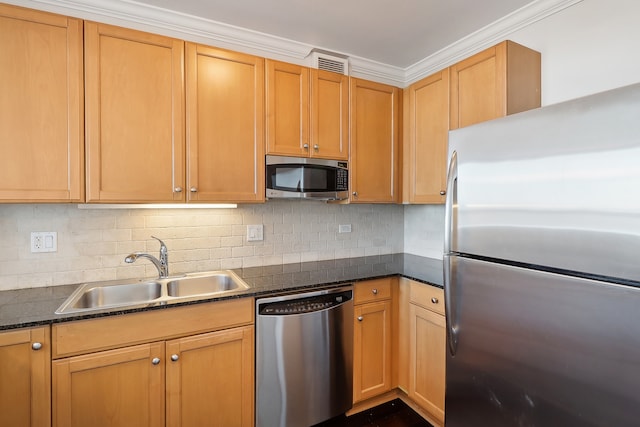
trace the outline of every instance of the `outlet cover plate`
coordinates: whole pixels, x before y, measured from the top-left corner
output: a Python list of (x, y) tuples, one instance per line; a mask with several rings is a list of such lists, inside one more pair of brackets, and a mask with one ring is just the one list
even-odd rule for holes
[(351, 233), (351, 224), (342, 224), (338, 226), (340, 227), (339, 228), (338, 232), (341, 233)]
[(57, 250), (57, 232), (31, 232), (31, 253), (56, 252)]

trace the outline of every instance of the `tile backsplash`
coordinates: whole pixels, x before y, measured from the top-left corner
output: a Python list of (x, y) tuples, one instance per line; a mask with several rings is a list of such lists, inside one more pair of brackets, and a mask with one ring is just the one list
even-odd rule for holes
[[(157, 274), (154, 266), (144, 258), (133, 264), (124, 264), (124, 256), (135, 251), (143, 251), (158, 256), (159, 243), (149, 236), (157, 236), (165, 242), (169, 251), (170, 273), (175, 274), (189, 272), (384, 254), (403, 251), (404, 207), (397, 205), (340, 205), (301, 201), (277, 201), (252, 205), (241, 205), (236, 209), (79, 209), (77, 205), (53, 204), (0, 205), (0, 290), (59, 285), (101, 280), (152, 277)], [(57, 253), (30, 253), (30, 233), (34, 231), (57, 231)], [(247, 225), (262, 224), (264, 228), (264, 241), (248, 242), (246, 238)], [(338, 233), (339, 225), (351, 224), (351, 233)]]

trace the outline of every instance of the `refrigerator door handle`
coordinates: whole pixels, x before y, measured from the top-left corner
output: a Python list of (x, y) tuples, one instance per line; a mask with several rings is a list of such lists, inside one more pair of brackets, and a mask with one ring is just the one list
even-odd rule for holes
[(446, 190), (445, 209), (445, 224), (444, 247), (444, 253), (447, 254), (451, 252), (451, 248), (454, 229), (456, 225), (457, 195), (457, 179), (458, 175), (457, 160), (457, 152), (453, 151), (450, 161), (448, 170)]
[(443, 258), (444, 272), (445, 313), (446, 319), (447, 342), (449, 351), (451, 356), (455, 356), (457, 351), (458, 339), (458, 331), (456, 303), (456, 299), (455, 272), (451, 270), (456, 268), (455, 263), (457, 262), (454, 260), (452, 265), (451, 255), (445, 254)]
[(458, 337), (457, 336), (458, 327), (456, 316), (456, 303), (455, 274), (452, 274), (451, 248), (454, 230), (457, 225), (457, 180), (458, 176), (457, 159), (457, 152), (453, 151), (448, 169), (445, 208), (445, 227), (444, 246), (443, 269), (445, 300), (445, 310), (447, 329), (447, 339), (449, 351), (452, 357), (456, 354)]

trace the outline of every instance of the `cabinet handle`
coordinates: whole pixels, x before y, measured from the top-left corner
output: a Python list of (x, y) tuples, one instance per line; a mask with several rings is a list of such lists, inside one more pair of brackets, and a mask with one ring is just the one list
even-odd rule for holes
[(175, 362), (179, 360), (179, 356), (178, 354), (174, 354), (171, 356), (171, 360), (174, 362)]
[(378, 294), (378, 290), (374, 288), (373, 290), (372, 288), (372, 291), (373, 295), (377, 295)]
[(360, 323), (361, 322), (363, 321), (363, 316), (358, 316), (357, 319)]
[(358, 192), (356, 191), (355, 190), (352, 194), (353, 196), (357, 198), (358, 196)]
[(439, 302), (438, 298), (434, 297), (433, 298), (432, 296), (431, 301), (433, 304), (437, 304)]
[(445, 194), (446, 196), (446, 191), (445, 190), (441, 190), (440, 193), (440, 195), (444, 196)]
[(181, 193), (183, 191), (182, 187), (175, 187), (174, 190), (174, 192), (179, 193)]
[(196, 187), (191, 187), (190, 190), (190, 192), (194, 193), (198, 191)]
[(315, 143), (314, 148), (317, 152), (319, 150), (319, 146), (320, 145), (316, 144)]
[(36, 350), (40, 350), (42, 348), (42, 344), (39, 342), (34, 342), (32, 345), (32, 349), (38, 351)]
[(309, 149), (309, 144), (306, 144), (306, 142), (303, 146), (304, 149)]
[(161, 360), (161, 359), (156, 357), (152, 359), (152, 364), (155, 365), (156, 365), (160, 364)]

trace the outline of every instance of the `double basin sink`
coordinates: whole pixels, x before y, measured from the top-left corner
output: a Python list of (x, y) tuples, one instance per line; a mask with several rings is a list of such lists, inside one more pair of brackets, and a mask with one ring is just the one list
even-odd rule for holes
[(56, 314), (78, 313), (109, 309), (123, 309), (144, 306), (156, 305), (189, 300), (205, 299), (222, 295), (226, 293), (248, 289), (248, 285), (230, 269), (210, 272), (187, 274), (183, 276), (134, 281), (116, 281), (81, 284), (60, 307), (56, 310)]

